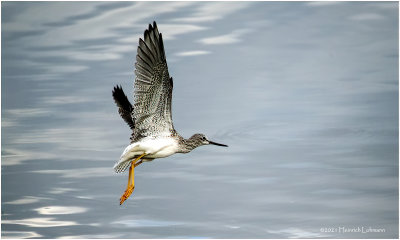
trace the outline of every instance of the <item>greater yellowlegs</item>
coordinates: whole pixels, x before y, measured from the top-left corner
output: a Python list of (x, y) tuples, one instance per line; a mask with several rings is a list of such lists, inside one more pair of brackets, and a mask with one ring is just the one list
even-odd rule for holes
[(131, 141), (130, 145), (126, 147), (121, 156), (114, 166), (114, 170), (118, 173), (123, 172), (129, 167), (129, 175), (127, 188), (120, 199), (120, 205), (131, 195), (134, 189), (134, 168), (143, 162), (165, 157), (169, 156), (175, 153), (187, 153), (199, 146), (210, 144), (227, 147), (227, 145), (218, 143), (211, 141), (203, 134), (195, 134), (188, 139), (181, 137), (174, 128), (172, 120), (171, 107), (173, 80), (169, 75), (163, 43), (162, 36), (157, 27), (156, 22), (153, 22), (144, 33), (144, 40), (139, 39), (139, 45), (137, 51), (135, 67), (134, 98), (134, 106), (132, 106), (127, 97), (120, 86), (115, 86), (113, 90), (113, 97), (119, 109), (119, 113), (132, 130)]

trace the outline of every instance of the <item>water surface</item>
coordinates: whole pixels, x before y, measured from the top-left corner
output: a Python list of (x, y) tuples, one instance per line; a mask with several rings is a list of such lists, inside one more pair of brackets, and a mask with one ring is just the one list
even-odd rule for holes
[[(7, 238), (398, 238), (398, 2), (390, 2), (153, 2), (2, 2), (2, 200), (2, 237)], [(178, 154), (141, 165), (136, 171), (136, 187), (133, 196), (119, 207), (119, 198), (126, 186), (127, 174), (114, 174), (112, 167), (129, 141), (129, 128), (120, 118), (111, 96), (113, 86), (120, 83), (132, 101), (133, 69), (138, 39), (154, 19), (163, 35), (170, 74), (174, 77), (173, 110), (174, 125), (183, 137), (188, 137), (197, 132), (204, 133), (214, 141), (228, 144), (229, 148), (204, 146), (188, 154)], [(344, 230), (362, 228), (361, 232)], [(373, 233), (367, 229), (381, 230)]]

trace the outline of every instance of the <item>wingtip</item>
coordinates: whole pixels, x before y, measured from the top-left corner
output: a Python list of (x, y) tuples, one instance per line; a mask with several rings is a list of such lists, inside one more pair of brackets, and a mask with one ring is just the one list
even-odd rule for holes
[[(147, 38), (148, 40), (149, 34), (149, 29), (146, 29), (144, 32), (144, 40), (145, 42)], [(150, 26), (150, 25), (149, 24), (149, 26)]]
[(122, 86), (117, 84), (117, 85), (114, 86), (113, 91), (112, 89), (113, 94), (117, 91), (118, 91), (122, 90)]
[(150, 23), (148, 26), (148, 30), (147, 28), (144, 33), (146, 36), (146, 31), (148, 35), (150, 33), (154, 31), (152, 30), (157, 30), (158, 32), (158, 29), (156, 21), (153, 21), (153, 24)]
[(118, 85), (115, 85), (113, 88), (112, 93), (114, 96), (115, 93), (118, 89)]

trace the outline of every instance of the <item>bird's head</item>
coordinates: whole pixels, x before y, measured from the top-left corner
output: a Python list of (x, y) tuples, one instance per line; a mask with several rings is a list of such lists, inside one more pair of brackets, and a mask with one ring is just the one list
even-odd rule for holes
[(195, 134), (189, 138), (189, 141), (193, 142), (195, 145), (199, 146), (204, 145), (208, 145), (210, 144), (219, 146), (228, 147), (228, 145), (223, 144), (214, 142), (209, 140), (204, 134), (200, 134), (199, 133)]

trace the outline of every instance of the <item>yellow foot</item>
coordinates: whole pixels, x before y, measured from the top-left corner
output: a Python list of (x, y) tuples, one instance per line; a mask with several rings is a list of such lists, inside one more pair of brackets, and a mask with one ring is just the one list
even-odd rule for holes
[(131, 186), (127, 187), (127, 188), (122, 196), (121, 195), (120, 201), (120, 205), (122, 205), (126, 199), (128, 199), (131, 194), (133, 193), (134, 187), (135, 186)]

